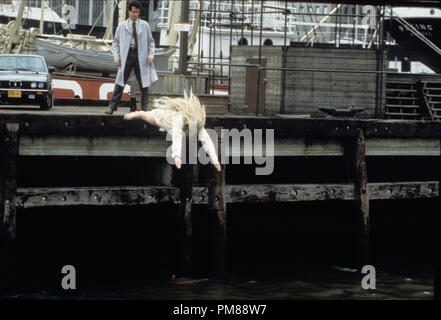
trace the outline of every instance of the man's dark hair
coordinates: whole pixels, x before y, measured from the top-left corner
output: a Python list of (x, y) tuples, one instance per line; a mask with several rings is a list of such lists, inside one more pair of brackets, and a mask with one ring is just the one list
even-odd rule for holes
[(127, 7), (129, 11), (132, 11), (132, 7), (134, 7), (138, 9), (141, 9), (141, 5), (139, 1), (135, 0), (133, 0), (128, 3), (128, 7)]

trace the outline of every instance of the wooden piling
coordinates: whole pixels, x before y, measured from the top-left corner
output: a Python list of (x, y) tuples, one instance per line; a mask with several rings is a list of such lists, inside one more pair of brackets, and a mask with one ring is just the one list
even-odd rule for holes
[[(223, 163), (221, 167), (223, 171), (219, 172), (212, 166), (210, 169), (212, 173), (208, 178), (208, 194), (209, 210), (213, 216), (214, 223), (213, 230), (213, 245), (214, 247), (212, 251), (212, 272), (214, 277), (222, 279), (227, 278), (227, 213), (225, 187), (225, 171), (226, 167)], [(221, 133), (221, 127), (216, 127), (215, 129), (219, 138)], [(221, 140), (218, 140), (218, 152), (221, 156)]]
[(17, 168), (19, 141), (18, 135), (19, 123), (6, 123), (5, 128), (0, 128), (0, 185), (1, 189), (0, 194), (0, 291), (5, 290), (10, 292), (15, 287), (15, 251), (16, 229), (16, 207), (17, 185)]
[(369, 198), (367, 172), (365, 142), (365, 135), (363, 129), (358, 128), (355, 137), (352, 137), (346, 140), (344, 155), (349, 176), (349, 180), (354, 184), (354, 205), (359, 227), (359, 237), (357, 250), (358, 264), (361, 266), (366, 265), (370, 263), (370, 223)]
[[(184, 157), (182, 168), (178, 171), (175, 167), (173, 170), (175, 177), (174, 181), (179, 189), (180, 204), (178, 206), (178, 226), (177, 230), (179, 239), (178, 242), (178, 268), (177, 277), (191, 277), (193, 265), (192, 256), (192, 215), (194, 174), (195, 168), (194, 164), (189, 163), (188, 157)], [(187, 139), (185, 145), (186, 151), (185, 155), (188, 155), (189, 147), (189, 139)]]

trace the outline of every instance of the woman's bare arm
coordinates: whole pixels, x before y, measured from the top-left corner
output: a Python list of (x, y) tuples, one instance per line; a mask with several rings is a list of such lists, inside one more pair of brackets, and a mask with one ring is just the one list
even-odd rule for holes
[(134, 111), (136, 112), (131, 112), (124, 115), (124, 119), (127, 120), (140, 119), (145, 121), (153, 125), (158, 126), (158, 125), (155, 120), (150, 111)]
[(205, 129), (206, 128), (202, 128), (198, 134), (198, 138), (202, 145), (204, 149), (207, 153), (212, 163), (215, 167), (217, 171), (221, 172), (221, 166), (219, 162), (215, 147), (208, 133)]

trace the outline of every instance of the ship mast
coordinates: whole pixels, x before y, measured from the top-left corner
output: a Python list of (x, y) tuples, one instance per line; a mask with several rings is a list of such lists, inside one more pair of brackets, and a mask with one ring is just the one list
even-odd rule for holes
[(113, 38), (113, 25), (115, 6), (115, 0), (108, 0), (110, 1), (109, 10), (109, 17), (107, 26), (105, 34), (103, 38), (105, 40), (112, 40)]
[(192, 56), (196, 40), (196, 36), (198, 28), (200, 23), (201, 15), (201, 10), (205, 9), (204, 8), (204, 0), (200, 0), (200, 9), (197, 13), (193, 27), (190, 37), (189, 44), (188, 52), (188, 56)]
[(119, 24), (120, 24), (126, 20), (127, 8), (127, 0), (122, 0), (121, 2), (120, 0), (119, 17)]
[(14, 27), (9, 37), (4, 53), (8, 54), (9, 53), (10, 53), (12, 49), (12, 45), (14, 40), (18, 39), (18, 35), (21, 28), (22, 18), (23, 15), (26, 2), (25, 0), (24, 0), (20, 2), (20, 5), (17, 17), (14, 23)]
[(174, 25), (175, 27), (175, 22), (179, 21), (179, 17), (181, 10), (181, 5), (182, 5), (181, 1), (170, 1), (169, 4), (170, 8), (169, 9), (168, 23), (167, 42), (168, 47), (177, 49), (175, 48), (177, 48), (176, 42), (177, 44), (177, 33), (175, 30)]
[(44, 20), (45, 1), (46, 0), (41, 0), (41, 16), (39, 28), (40, 30), (40, 34), (43, 34)]

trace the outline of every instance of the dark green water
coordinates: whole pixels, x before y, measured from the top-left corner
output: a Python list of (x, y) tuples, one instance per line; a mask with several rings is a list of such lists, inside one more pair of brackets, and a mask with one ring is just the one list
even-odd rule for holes
[(417, 269), (394, 272), (376, 271), (376, 289), (366, 290), (362, 288), (361, 281), (364, 276), (359, 270), (339, 267), (333, 267), (300, 274), (295, 279), (261, 280), (240, 280), (216, 281), (208, 279), (200, 279), (184, 283), (156, 282), (145, 282), (136, 286), (113, 288), (103, 288), (99, 290), (81, 291), (81, 281), (77, 290), (66, 293), (55, 291), (31, 292), (23, 294), (11, 294), (2, 296), (11, 299), (76, 299), (145, 300), (273, 300), (391, 300), (429, 300), (433, 299), (434, 274), (430, 269)]

